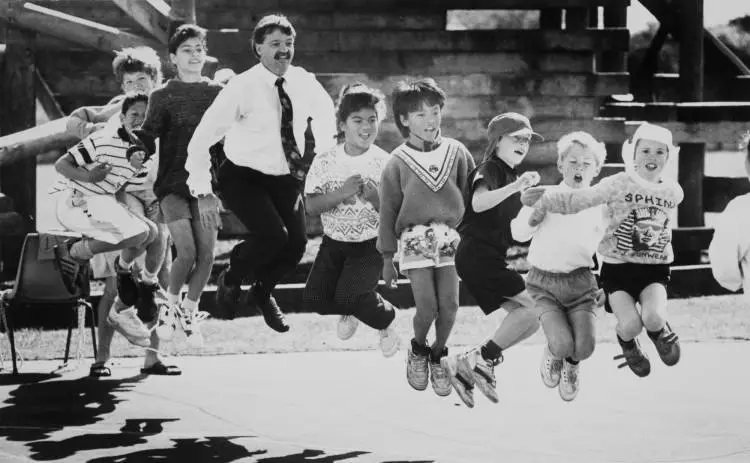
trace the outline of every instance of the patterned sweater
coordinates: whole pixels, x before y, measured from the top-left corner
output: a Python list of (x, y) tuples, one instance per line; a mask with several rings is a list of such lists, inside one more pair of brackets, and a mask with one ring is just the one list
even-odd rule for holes
[(205, 78), (199, 83), (187, 83), (172, 78), (165, 86), (156, 90), (150, 95), (148, 111), (143, 126), (135, 132), (152, 154), (156, 148), (154, 139), (159, 138), (159, 162), (157, 176), (154, 185), (154, 193), (160, 199), (170, 194), (177, 194), (187, 198), (191, 198), (186, 182), (188, 174), (184, 167), (187, 156), (187, 147), (194, 132), (204, 113), (216, 97), (221, 89), (221, 85)]
[(672, 239), (670, 216), (676, 209), (683, 198), (683, 191), (679, 184), (670, 180), (663, 180), (659, 183), (647, 182), (632, 171), (628, 170), (606, 178), (592, 188), (565, 191), (547, 190), (541, 200), (541, 206), (550, 212), (572, 214), (601, 204), (605, 205), (604, 214), (606, 229), (598, 250), (606, 263), (670, 264), (673, 260)]
[[(374, 144), (367, 151), (358, 156), (349, 156), (344, 150), (344, 145), (340, 144), (329, 151), (315, 157), (307, 176), (304, 190), (306, 195), (326, 194), (339, 190), (350, 176), (360, 174), (366, 184), (378, 189), (384, 168), (390, 157), (388, 153)], [(377, 237), (379, 225), (379, 214), (377, 209), (360, 194), (356, 194), (331, 209), (320, 213), (324, 232), (331, 239), (346, 242), (363, 242)]]
[(459, 141), (449, 138), (443, 138), (442, 143), (432, 151), (422, 152), (403, 144), (395, 149), (383, 173), (380, 190), (380, 224), (377, 247), (384, 256), (391, 257), (397, 250), (398, 239), (403, 231), (409, 226), (426, 224), (431, 222), (444, 223), (452, 228), (456, 227), (464, 213), (463, 192), (467, 186), (469, 173), (475, 166), (473, 158), (464, 145)]

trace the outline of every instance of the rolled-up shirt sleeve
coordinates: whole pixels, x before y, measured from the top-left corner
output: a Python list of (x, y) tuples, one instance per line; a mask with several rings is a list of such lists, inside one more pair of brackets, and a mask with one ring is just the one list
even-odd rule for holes
[(186, 182), (190, 192), (194, 196), (212, 193), (211, 178), (211, 156), (208, 149), (224, 137), (234, 123), (241, 119), (241, 88), (239, 79), (234, 79), (229, 85), (221, 90), (214, 101), (204, 114), (194, 132), (188, 146), (185, 168), (188, 173), (188, 177)]

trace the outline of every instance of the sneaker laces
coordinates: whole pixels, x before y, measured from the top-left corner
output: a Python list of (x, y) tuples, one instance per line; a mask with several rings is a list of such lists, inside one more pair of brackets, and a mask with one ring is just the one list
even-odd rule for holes
[(545, 359), (545, 368), (550, 372), (560, 372), (564, 369), (562, 368), (563, 364), (562, 360), (549, 356)]
[(563, 378), (563, 381), (573, 385), (577, 382), (577, 378), (578, 372), (577, 368), (573, 368), (573, 366), (570, 368), (563, 368), (561, 373)]

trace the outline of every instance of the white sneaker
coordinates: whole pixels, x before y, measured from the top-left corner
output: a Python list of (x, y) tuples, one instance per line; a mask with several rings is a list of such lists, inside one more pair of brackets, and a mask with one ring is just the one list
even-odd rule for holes
[(356, 317), (349, 315), (341, 315), (338, 322), (337, 331), (338, 338), (342, 340), (347, 340), (351, 338), (355, 333), (359, 325), (359, 321)]
[(503, 360), (502, 355), (499, 359), (487, 360), (482, 357), (480, 348), (475, 348), (463, 354), (459, 355), (457, 360), (458, 366), (458, 370), (466, 373), (470, 372), (473, 378), (473, 382), (479, 389), (491, 402), (496, 403), (500, 402), (496, 390), (496, 380), (494, 372), (494, 367), (500, 364)]
[(116, 331), (120, 333), (132, 344), (142, 347), (149, 347), (151, 333), (143, 322), (138, 316), (135, 307), (131, 307), (119, 312), (113, 309), (109, 312), (107, 319), (109, 323)]
[(177, 305), (171, 306), (167, 303), (159, 303), (159, 309), (156, 327), (155, 330), (160, 340), (167, 341), (171, 339), (177, 327)]
[(395, 329), (391, 325), (387, 328), (379, 331), (380, 339), (380, 346), (382, 353), (385, 357), (390, 357), (396, 354), (399, 350), (401, 341)]
[(561, 398), (566, 401), (571, 401), (576, 398), (579, 388), (579, 368), (581, 363), (574, 365), (564, 360), (561, 374), (561, 378), (559, 386), (559, 393)]
[(541, 377), (545, 385), (549, 388), (553, 388), (559, 385), (561, 377), (561, 370), (563, 366), (563, 360), (554, 356), (551, 352), (548, 345), (546, 345), (544, 351), (540, 368)]
[(441, 359), (441, 365), (446, 371), (452, 386), (467, 407), (472, 408), (474, 407), (473, 389), (474, 390), (473, 376), (470, 371), (468, 372), (460, 372), (458, 366), (458, 355), (446, 356)]
[(429, 362), (430, 370), (430, 378), (434, 392), (441, 397), (445, 397), (450, 395), (452, 391), (452, 387), (448, 369), (443, 367), (441, 363), (436, 363), (431, 361)]
[(429, 367), (428, 368), (429, 359), (429, 355), (421, 355), (414, 353), (411, 345), (410, 345), (407, 352), (407, 381), (413, 388), (419, 391), (423, 391), (427, 388)]
[(200, 330), (200, 323), (209, 316), (209, 312), (194, 310), (195, 311), (186, 310), (180, 307), (181, 315), (180, 319), (182, 328), (186, 336), (186, 341), (188, 346), (194, 348), (201, 348), (204, 346), (204, 342), (202, 334)]

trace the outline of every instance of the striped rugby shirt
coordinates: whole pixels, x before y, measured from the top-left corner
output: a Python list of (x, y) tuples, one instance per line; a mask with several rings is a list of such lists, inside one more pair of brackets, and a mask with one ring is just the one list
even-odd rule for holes
[(54, 186), (50, 193), (73, 189), (85, 195), (113, 195), (127, 184), (141, 185), (147, 181), (151, 160), (147, 161), (141, 169), (135, 169), (126, 158), (126, 152), (133, 144), (126, 130), (119, 126), (116, 130), (104, 129), (97, 132), (84, 139), (68, 151), (78, 167), (91, 170), (100, 163), (108, 163), (112, 168), (104, 180), (95, 183), (83, 182), (71, 179), (63, 179)]

